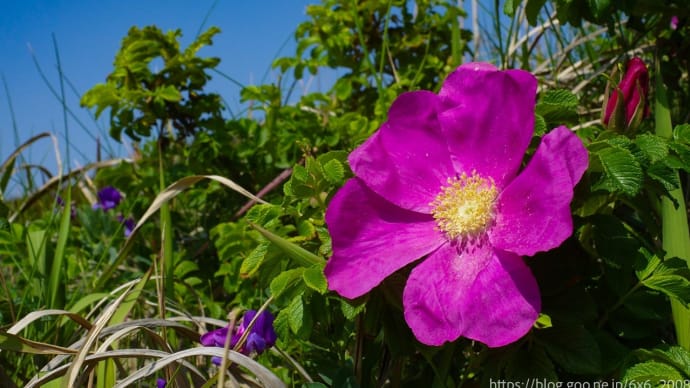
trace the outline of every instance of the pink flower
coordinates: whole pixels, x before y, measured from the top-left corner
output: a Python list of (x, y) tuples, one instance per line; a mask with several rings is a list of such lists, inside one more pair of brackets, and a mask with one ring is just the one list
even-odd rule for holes
[(670, 20), (670, 28), (673, 30), (677, 30), (679, 24), (679, 20), (678, 16), (674, 15), (673, 15)]
[(572, 234), (571, 202), (574, 188), (588, 165), (588, 154), (582, 143), (570, 130), (561, 126), (547, 134), (525, 168), (521, 169), (524, 154), (533, 135), (537, 80), (530, 73), (519, 70), (499, 71), (490, 64), (470, 63), (460, 67), (448, 77), (438, 95), (427, 91), (404, 93), (393, 103), (386, 123), (363, 144), (352, 152), (348, 160), (356, 177), (348, 181), (333, 198), (326, 212), (326, 221), (332, 237), (333, 255), (324, 269), (330, 288), (348, 299), (364, 295), (396, 271), (412, 263), (416, 263), (407, 280), (403, 294), (404, 314), (407, 323), (419, 341), (429, 345), (439, 345), (463, 336), (496, 347), (516, 341), (530, 330), (540, 312), (540, 297), (537, 282), (521, 257), (557, 247)]
[[(604, 114), (602, 122), (610, 128), (619, 130), (636, 128), (644, 117), (649, 116), (649, 107), (647, 103), (647, 97), (649, 93), (649, 77), (648, 70), (644, 62), (639, 57), (635, 57), (628, 61), (623, 78), (605, 102)], [(622, 94), (622, 99), (619, 99)]]

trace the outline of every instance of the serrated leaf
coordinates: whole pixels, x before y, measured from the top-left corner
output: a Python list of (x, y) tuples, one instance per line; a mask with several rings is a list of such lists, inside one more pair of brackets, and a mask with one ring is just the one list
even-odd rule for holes
[(657, 348), (649, 350), (645, 349), (640, 349), (635, 352), (641, 361), (655, 361), (672, 366), (681, 372), (687, 380), (690, 375), (690, 352), (679, 346), (673, 346), (666, 348)]
[(652, 163), (665, 159), (669, 152), (668, 146), (665, 140), (660, 137), (650, 134), (642, 134), (635, 139), (634, 142)]
[(647, 169), (647, 173), (649, 177), (658, 182), (663, 186), (665, 190), (670, 191), (680, 187), (680, 179), (678, 175), (677, 171), (668, 166), (663, 162), (655, 162)]
[(628, 149), (611, 147), (600, 150), (596, 153), (604, 170), (605, 174), (601, 182), (596, 185), (597, 188), (605, 188), (611, 191), (617, 191), (632, 197), (636, 195), (641, 189), (643, 181), (643, 172), (641, 166), (631, 152)]
[(547, 127), (546, 122), (543, 116), (536, 114), (535, 116), (534, 133), (536, 136), (540, 136), (546, 133)]
[(625, 383), (630, 382), (642, 382), (649, 383), (652, 387), (661, 381), (659, 380), (667, 380), (680, 381), (684, 379), (677, 369), (667, 364), (655, 361), (647, 361), (649, 362), (640, 363), (633, 366), (625, 371), (622, 377), (622, 381)]
[(659, 291), (681, 302), (686, 306), (690, 306), (690, 282), (686, 277), (676, 274), (670, 274), (660, 275), (656, 274), (642, 281), (643, 284), (648, 287)]
[(358, 315), (365, 309), (366, 305), (365, 303), (353, 304), (352, 302), (342, 299), (341, 302), (341, 310), (346, 319), (352, 320)]
[(240, 276), (245, 277), (249, 277), (253, 276), (263, 262), (265, 258), (266, 254), (268, 250), (269, 242), (265, 243), (262, 243), (252, 250), (250, 253), (243, 261), (240, 268)]
[(325, 294), (327, 291), (327, 281), (323, 271), (324, 267), (321, 265), (315, 265), (304, 270), (303, 275), (303, 279), (306, 285), (321, 294)]
[(291, 338), (292, 336), (290, 332), (290, 328), (288, 320), (288, 311), (284, 309), (279, 312), (274, 321), (273, 326), (277, 334), (278, 338)]
[(293, 167), (292, 174), (292, 178), (295, 182), (304, 183), (309, 179), (309, 175), (308, 170), (304, 167), (300, 165), (296, 165)]
[(338, 160), (332, 159), (323, 165), (324, 176), (328, 182), (333, 184), (337, 184), (343, 181), (345, 174), (345, 170), (342, 164)]
[(539, 100), (536, 107), (536, 112), (541, 115), (546, 119), (560, 117), (565, 117), (575, 115), (579, 103), (578, 99), (571, 91), (564, 89), (548, 90)]
[(297, 224), (297, 231), (300, 236), (309, 238), (315, 235), (316, 233), (316, 228), (313, 223), (309, 220), (303, 220)]
[(272, 295), (276, 299), (280, 297), (289, 287), (293, 285), (302, 277), (305, 268), (297, 268), (282, 272), (272, 280), (269, 287)]
[(296, 334), (300, 332), (304, 321), (304, 304), (300, 295), (292, 300), (286, 309), (287, 313), (287, 318), (289, 326), (292, 332)]

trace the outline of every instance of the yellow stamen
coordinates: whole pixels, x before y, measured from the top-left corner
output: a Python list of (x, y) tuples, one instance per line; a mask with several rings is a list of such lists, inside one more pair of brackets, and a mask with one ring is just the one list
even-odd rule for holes
[(433, 207), (432, 214), (439, 228), (451, 239), (473, 239), (486, 230), (493, 220), (494, 214), (494, 206), (498, 191), (492, 179), (485, 179), (473, 172), (471, 177), (464, 173), (459, 177), (449, 178), (446, 186), (442, 187), (441, 192), (430, 205)]

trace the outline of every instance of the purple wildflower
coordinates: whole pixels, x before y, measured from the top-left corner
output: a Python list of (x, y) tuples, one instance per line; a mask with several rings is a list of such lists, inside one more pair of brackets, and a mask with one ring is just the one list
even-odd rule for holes
[(167, 381), (165, 379), (161, 378), (157, 378), (156, 384), (157, 386), (157, 388), (165, 388), (167, 384)]
[(117, 218), (120, 223), (123, 224), (124, 228), (124, 233), (125, 237), (129, 237), (131, 234), (136, 224), (135, 220), (133, 218), (129, 217), (125, 218), (122, 214), (118, 214)]
[(674, 15), (673, 15), (670, 20), (670, 28), (673, 30), (677, 30), (679, 24), (679, 20), (678, 16)]
[(387, 122), (363, 144), (351, 153), (349, 161), (355, 176), (340, 189), (328, 206), (326, 220), (332, 238), (333, 254), (324, 269), (330, 288), (347, 298), (356, 298), (367, 293), (390, 275), (411, 263), (417, 263), (407, 280), (403, 295), (404, 317), (418, 340), (429, 345), (439, 345), (463, 336), (495, 347), (514, 342), (528, 332), (538, 317), (541, 302), (537, 282), (521, 257), (556, 248), (572, 234), (571, 202), (574, 188), (588, 165), (588, 154), (581, 141), (565, 126), (556, 128), (542, 138), (541, 143), (525, 168), (520, 169), (524, 155), (533, 135), (537, 81), (532, 74), (521, 70), (499, 71), (491, 64), (469, 63), (460, 67), (447, 78), (438, 95), (428, 91), (404, 92), (391, 106)]
[(122, 200), (122, 196), (120, 192), (115, 188), (111, 186), (107, 186), (99, 191), (97, 194), (98, 198), (98, 202), (93, 205), (93, 209), (102, 209), (103, 211), (107, 211), (116, 207)]
[[(265, 311), (260, 314), (255, 323), (252, 327), (246, 341), (240, 350), (242, 354), (249, 355), (253, 353), (260, 354), (275, 344), (277, 337), (273, 327), (274, 316), (268, 311)], [(229, 329), (228, 327), (224, 327), (209, 332), (202, 335), (200, 341), (205, 346), (209, 346), (224, 347)], [(241, 324), (234, 328), (230, 342), (230, 347), (234, 348), (243, 334), (247, 329), (257, 313), (254, 309), (246, 311)], [(214, 357), (213, 362), (218, 365), (220, 364), (220, 359)]]

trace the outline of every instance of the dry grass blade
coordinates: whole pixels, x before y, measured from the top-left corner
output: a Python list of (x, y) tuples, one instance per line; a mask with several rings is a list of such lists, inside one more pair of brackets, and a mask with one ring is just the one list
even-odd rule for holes
[[(221, 357), (225, 356), (223, 349), (218, 347), (197, 347), (170, 354), (138, 370), (126, 378), (118, 382), (114, 388), (119, 388), (128, 386), (141, 379), (151, 375), (172, 363), (184, 358), (198, 356)], [(232, 362), (245, 368), (255, 375), (259, 380), (262, 387), (269, 388), (282, 388), (286, 386), (279, 378), (258, 362), (240, 353), (230, 351), (227, 356)]]
[(4, 171), (9, 165), (11, 165), (15, 158), (25, 149), (37, 141), (43, 138), (52, 136), (49, 132), (44, 132), (30, 138), (30, 139), (18, 146), (0, 166), (0, 171)]
[(126, 256), (133, 243), (135, 237), (140, 229), (150, 217), (154, 215), (163, 205), (185, 190), (202, 180), (212, 180), (218, 182), (231, 189), (259, 203), (265, 204), (265, 201), (257, 197), (231, 180), (217, 175), (196, 175), (183, 178), (175, 182), (169, 186), (155, 198), (153, 202), (139, 220), (128, 237), (113, 264), (108, 267), (103, 273), (96, 285), (97, 290), (102, 288), (115, 270), (119, 266)]
[(257, 197), (231, 180), (217, 175), (196, 175), (183, 178), (175, 182), (169, 186), (161, 193), (156, 197), (154, 201), (137, 223), (131, 234), (133, 236), (145, 222), (149, 218), (160, 209), (163, 204), (169, 201), (180, 193), (202, 180), (214, 180), (258, 203), (266, 204), (265, 201)]
[(46, 343), (32, 341), (10, 333), (0, 333), (0, 349), (8, 350), (14, 352), (34, 354), (53, 355), (76, 354), (76, 350), (70, 349)]
[[(171, 354), (163, 351), (150, 349), (121, 349), (90, 355), (85, 358), (84, 363), (89, 365), (93, 365), (102, 361), (115, 358), (162, 358)], [(63, 365), (39, 377), (35, 377), (26, 384), (25, 388), (39, 387), (65, 374), (72, 365)], [(204, 378), (204, 375), (192, 364), (186, 361), (177, 361), (199, 378)]]
[[(160, 319), (147, 318), (125, 322), (104, 328), (99, 334), (98, 339), (112, 335), (128, 328), (133, 327), (152, 329), (164, 327), (172, 328), (177, 334), (182, 335), (191, 340), (198, 340), (199, 336), (198, 333), (181, 324), (172, 321), (168, 319), (164, 320)], [(44, 372), (56, 369), (68, 356), (57, 356), (50, 360), (50, 362), (43, 367), (41, 371)], [(82, 338), (69, 346), (69, 349), (81, 349), (84, 345), (86, 338)], [(219, 321), (221, 326), (223, 321)], [(215, 324), (216, 322), (210, 322)]]
[(91, 323), (77, 314), (65, 310), (53, 309), (41, 310), (32, 312), (28, 314), (23, 318), (14, 324), (7, 332), (11, 334), (17, 334), (34, 321), (48, 316), (59, 315), (65, 316), (80, 324), (83, 328), (89, 329), (92, 327)]
[(82, 347), (72, 363), (71, 363), (67, 372), (67, 378), (64, 382), (63, 386), (68, 387), (73, 387), (78, 377), (88, 353), (92, 346), (97, 340), (101, 331), (105, 326), (117, 310), (118, 306), (122, 303), (129, 293), (133, 286), (129, 286), (113, 303), (107, 307), (101, 315), (96, 321), (87, 336)]
[(80, 168), (72, 170), (64, 175), (59, 175), (52, 178), (23, 202), (17, 211), (8, 218), (8, 222), (11, 223), (25, 210), (49, 191), (53, 189), (62, 182), (74, 176), (82, 174), (86, 171), (99, 168), (108, 167), (119, 164), (123, 162), (130, 162), (130, 159), (112, 159), (112, 160), (90, 163)]

